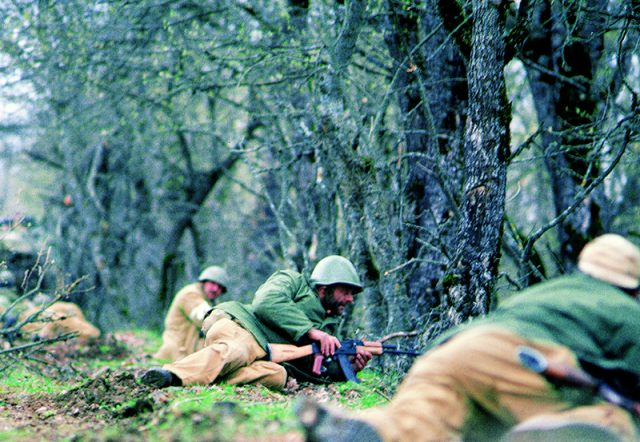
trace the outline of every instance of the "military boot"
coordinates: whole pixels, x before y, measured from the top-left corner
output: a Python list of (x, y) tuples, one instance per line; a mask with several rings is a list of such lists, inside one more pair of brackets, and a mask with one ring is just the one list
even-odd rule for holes
[(182, 386), (182, 382), (180, 378), (173, 373), (167, 370), (160, 368), (152, 368), (145, 373), (140, 379), (140, 382), (146, 385), (157, 388), (164, 388), (172, 386)]
[(330, 411), (311, 400), (307, 398), (302, 398), (294, 404), (294, 411), (303, 427), (306, 434), (306, 442), (383, 442), (381, 438), (373, 428), (367, 423), (338, 415), (335, 411)]

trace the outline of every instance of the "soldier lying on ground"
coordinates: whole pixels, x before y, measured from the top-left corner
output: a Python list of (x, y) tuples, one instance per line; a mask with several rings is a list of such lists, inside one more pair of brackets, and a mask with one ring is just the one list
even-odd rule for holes
[(163, 344), (153, 356), (158, 359), (167, 359), (173, 362), (204, 347), (204, 336), (200, 336), (201, 329), (204, 317), (212, 307), (210, 303), (227, 291), (229, 277), (222, 267), (212, 266), (205, 269), (200, 275), (197, 282), (188, 285), (177, 293), (170, 307), (165, 320), (165, 329), (162, 336)]
[[(79, 332), (78, 338), (82, 339), (95, 338), (100, 337), (100, 331), (86, 320), (80, 308), (74, 303), (58, 301), (49, 306), (36, 317), (33, 321), (26, 324), (19, 330), (23, 334), (30, 334), (38, 337), (42, 339), (54, 337), (64, 333), (73, 332)], [(42, 305), (33, 305), (19, 315), (19, 322), (25, 319), (41, 310)]]
[[(303, 274), (289, 270), (280, 271), (271, 276), (258, 290), (251, 305), (244, 305), (237, 302), (228, 302), (218, 305), (204, 321), (203, 329), (206, 333), (206, 343), (204, 348), (173, 363), (149, 370), (141, 377), (141, 382), (161, 388), (169, 386), (200, 384), (209, 384), (215, 381), (224, 381), (231, 384), (258, 383), (276, 389), (283, 389), (287, 383), (287, 370), (281, 365), (268, 360), (267, 347), (269, 343), (277, 343), (301, 345), (316, 342), (325, 356), (332, 355), (341, 343), (334, 335), (344, 308), (362, 288), (356, 269), (350, 261), (340, 256), (331, 256), (319, 261), (308, 280)], [(350, 359), (355, 372), (361, 371), (373, 355), (365, 351)], [(311, 363), (306, 361), (297, 369), (310, 372)]]
[[(593, 240), (581, 252), (578, 263), (579, 272), (534, 286), (508, 300), (493, 313), (456, 329), (439, 339), (433, 347), (415, 363), (388, 406), (367, 410), (350, 417), (322, 407), (309, 400), (298, 402), (298, 416), (306, 430), (309, 442), (357, 442), (399, 442), (481, 440), (498, 440), (502, 434), (515, 426), (524, 434), (553, 428), (554, 434), (571, 434), (572, 429), (601, 428), (581, 440), (638, 440), (637, 418), (621, 407), (605, 402), (591, 391), (564, 384), (553, 384), (541, 375), (526, 368), (518, 361), (517, 353), (523, 346), (535, 349), (550, 361), (559, 361), (571, 367), (578, 367), (613, 386), (619, 391), (636, 400), (640, 397), (640, 304), (637, 299), (640, 285), (640, 249), (620, 236), (609, 234)], [(552, 436), (544, 440), (559, 440)]]

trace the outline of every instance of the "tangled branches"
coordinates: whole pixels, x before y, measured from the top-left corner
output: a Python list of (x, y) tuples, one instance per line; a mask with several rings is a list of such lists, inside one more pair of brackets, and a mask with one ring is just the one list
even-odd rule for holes
[(68, 297), (81, 280), (77, 280), (70, 284), (59, 283), (52, 296), (48, 297), (41, 303), (34, 303), (34, 299), (41, 293), (45, 277), (53, 265), (50, 248), (45, 251), (44, 248), (38, 253), (36, 261), (30, 269), (26, 271), (20, 287), (21, 294), (0, 314), (0, 373), (17, 365), (21, 365), (31, 369), (32, 362), (41, 363), (48, 363), (41, 358), (47, 347), (55, 343), (67, 341), (76, 337), (80, 334), (75, 331), (62, 332), (51, 336), (41, 336), (36, 332), (41, 329), (48, 323), (62, 320), (67, 318), (43, 313), (55, 303)]

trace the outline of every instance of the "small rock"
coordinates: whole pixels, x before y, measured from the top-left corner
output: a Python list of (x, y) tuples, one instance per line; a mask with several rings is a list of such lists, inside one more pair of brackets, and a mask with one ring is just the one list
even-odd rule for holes
[(97, 378), (109, 372), (112, 369), (108, 366), (104, 366), (92, 375), (92, 378)]

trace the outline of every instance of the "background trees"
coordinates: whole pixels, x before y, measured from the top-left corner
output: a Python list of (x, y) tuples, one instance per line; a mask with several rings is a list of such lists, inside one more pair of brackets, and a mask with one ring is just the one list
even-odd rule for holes
[(55, 171), (56, 183), (46, 190), (46, 213), (41, 222), (54, 241), (62, 277), (70, 279), (89, 274), (85, 288), (74, 295), (89, 317), (107, 330), (130, 325), (158, 328), (174, 292), (209, 264), (225, 265), (234, 279), (229, 296), (245, 301), (272, 271), (283, 266), (306, 270), (327, 254), (339, 253), (352, 258), (368, 287), (343, 326), (351, 332), (361, 328), (373, 335), (416, 330), (425, 341), (449, 325), (487, 312), (497, 297), (572, 268), (582, 243), (605, 230), (633, 236), (638, 215), (637, 6), (630, 0), (555, 2), (541, 0), (456, 2), (451, 0), (249, 1), (157, 1), (92, 3), (82, 0), (65, 2), (13, 0), (0, 7), (5, 30), (2, 34), (3, 74), (29, 85), (36, 134), (25, 149), (31, 161)]

